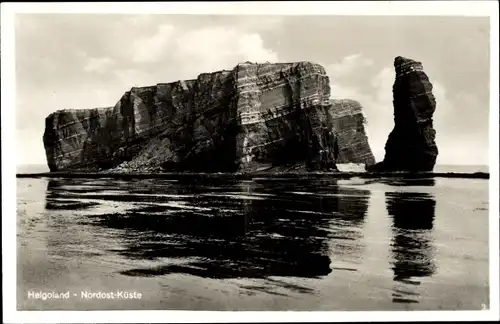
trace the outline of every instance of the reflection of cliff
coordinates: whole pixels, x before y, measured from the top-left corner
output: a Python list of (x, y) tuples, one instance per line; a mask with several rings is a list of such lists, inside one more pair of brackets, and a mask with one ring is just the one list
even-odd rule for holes
[(329, 245), (332, 262), (331, 268), (334, 270), (341, 270), (356, 271), (357, 264), (359, 264), (363, 256), (363, 252), (364, 246), (361, 240), (363, 236), (363, 231), (362, 227), (365, 220), (369, 198), (370, 191), (366, 190), (338, 187), (335, 192), (337, 196), (333, 200), (331, 196), (326, 199), (327, 204), (334, 202), (335, 206), (330, 210), (334, 210), (334, 217), (331, 217), (330, 224)]
[(92, 208), (100, 205), (100, 202), (90, 199), (86, 199), (85, 195), (91, 192), (97, 195), (106, 188), (103, 186), (95, 185), (90, 185), (88, 180), (84, 179), (75, 179), (62, 178), (48, 181), (45, 196), (44, 215), (44, 219), (47, 229), (43, 236), (47, 249), (46, 254), (58, 258), (69, 259), (95, 256), (96, 244), (95, 236), (93, 232), (88, 232), (86, 228), (81, 226), (80, 221)]
[(386, 195), (387, 209), (389, 214), (393, 219), (393, 235), (392, 246), (394, 282), (402, 284), (401, 288), (394, 289), (393, 296), (393, 302), (419, 302), (414, 298), (418, 297), (418, 293), (411, 291), (410, 287), (421, 284), (418, 278), (431, 276), (435, 273), (434, 254), (434, 250), (432, 233), (436, 202), (430, 194), (423, 193), (388, 192)]
[[(99, 214), (83, 219), (79, 222), (123, 230), (121, 234), (125, 245), (115, 252), (129, 258), (158, 260), (162, 258), (168, 258), (164, 265), (154, 268), (131, 269), (122, 273), (131, 276), (153, 276), (171, 273), (181, 273), (214, 278), (232, 278), (236, 277), (261, 278), (272, 276), (288, 276), (311, 277), (324, 276), (331, 272), (330, 264), (338, 261), (355, 259), (359, 252), (359, 227), (364, 220), (368, 199), (366, 191), (339, 187), (332, 181), (299, 180), (287, 181), (258, 180), (245, 182), (219, 179), (198, 182), (191, 180), (175, 182), (158, 181), (134, 183), (134, 186), (126, 187), (109, 182), (106, 187), (111, 193), (97, 192), (94, 198), (101, 202), (154, 203), (149, 205), (119, 213)], [(79, 200), (89, 195), (65, 188), (65, 199)], [(58, 182), (51, 182), (50, 194), (53, 198)]]

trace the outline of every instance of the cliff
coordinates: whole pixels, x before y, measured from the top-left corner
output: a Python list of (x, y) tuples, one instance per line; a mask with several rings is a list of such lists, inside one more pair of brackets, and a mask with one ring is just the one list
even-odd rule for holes
[(175, 171), (220, 172), (251, 171), (274, 167), (303, 168), (310, 170), (335, 169), (335, 163), (360, 163), (373, 164), (374, 160), (364, 129), (364, 120), (361, 104), (350, 100), (330, 101), (329, 79), (323, 67), (309, 62), (274, 64), (239, 63), (233, 70), (201, 74), (195, 79), (132, 89), (124, 94), (114, 107), (82, 110), (60, 110), (49, 115), (46, 119), (44, 142), (48, 164), (51, 171), (78, 170), (94, 171), (110, 169), (128, 171)]
[(385, 146), (385, 156), (383, 161), (370, 167), (368, 171), (432, 171), (436, 162), (438, 150), (435, 140), (436, 131), (433, 127), (433, 117), (436, 107), (436, 101), (432, 91), (433, 87), (420, 62), (399, 56), (395, 58), (394, 64), (396, 75), (393, 91), (394, 119), (395, 126), (389, 136)]

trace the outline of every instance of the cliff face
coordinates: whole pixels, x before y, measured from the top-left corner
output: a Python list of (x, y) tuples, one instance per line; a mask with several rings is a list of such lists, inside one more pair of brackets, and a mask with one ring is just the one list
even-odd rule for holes
[(330, 101), (329, 80), (323, 67), (309, 62), (276, 64), (239, 64), (233, 70), (202, 74), (195, 80), (182, 81), (148, 87), (134, 88), (124, 94), (115, 107), (83, 110), (63, 110), (53, 113), (46, 118), (44, 141), (48, 164), (51, 171), (115, 169), (141, 171), (183, 171), (216, 172), (250, 171), (271, 167), (302, 167), (312, 170), (334, 168), (336, 163), (375, 163), (364, 130), (364, 119), (361, 106), (357, 102), (348, 100)]
[(332, 107), (328, 110), (331, 115), (333, 127), (338, 136), (339, 155), (337, 159), (337, 163), (365, 163), (368, 165), (373, 165), (375, 160), (370, 147), (368, 144), (368, 139), (364, 128), (366, 121), (365, 117), (363, 113), (363, 109), (359, 102), (352, 100), (331, 100)]
[(371, 167), (370, 170), (407, 171), (432, 171), (434, 167), (438, 153), (438, 149), (435, 140), (436, 133), (433, 127), (433, 117), (436, 107), (436, 101), (432, 91), (433, 87), (420, 62), (398, 56), (394, 62), (396, 77), (393, 89), (394, 119), (395, 125), (386, 142), (384, 161)]

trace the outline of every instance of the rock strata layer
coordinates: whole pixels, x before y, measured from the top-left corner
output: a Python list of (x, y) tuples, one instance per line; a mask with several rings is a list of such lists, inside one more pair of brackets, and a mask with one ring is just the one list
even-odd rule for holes
[(59, 110), (49, 115), (46, 119), (44, 142), (48, 164), (51, 171), (74, 170), (96, 171), (101, 170), (154, 172), (165, 171), (220, 172), (255, 171), (270, 168), (284, 168), (316, 170), (335, 169), (335, 163), (364, 163), (370, 165), (375, 161), (364, 130), (364, 118), (361, 105), (353, 100), (330, 100), (329, 78), (321, 65), (306, 62), (271, 64), (246, 63), (237, 65), (233, 70), (200, 74), (197, 79), (168, 83), (147, 87), (133, 88), (124, 94), (114, 107), (82, 110)]
[(385, 147), (385, 156), (383, 161), (368, 168), (369, 171), (432, 171), (436, 162), (438, 150), (435, 140), (436, 133), (433, 127), (433, 117), (436, 107), (436, 101), (432, 92), (433, 87), (420, 62), (398, 56), (394, 62), (396, 76), (393, 88), (394, 121), (395, 125), (387, 140)]

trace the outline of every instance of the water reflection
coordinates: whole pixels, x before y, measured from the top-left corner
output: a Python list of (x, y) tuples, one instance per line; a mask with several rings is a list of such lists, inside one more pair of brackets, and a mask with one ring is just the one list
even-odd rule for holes
[[(47, 209), (70, 208), (69, 202), (101, 203), (101, 207), (93, 207), (94, 212), (74, 220), (80, 226), (87, 226), (90, 233), (95, 226), (120, 232), (121, 248), (107, 249), (106, 253), (112, 253), (128, 259), (141, 260), (154, 260), (161, 264), (153, 267), (134, 267), (121, 272), (128, 276), (155, 276), (176, 273), (188, 274), (208, 278), (267, 278), (271, 276), (300, 277), (314, 278), (327, 275), (334, 269), (356, 270), (355, 260), (362, 257), (361, 230), (367, 210), (369, 190), (339, 187), (334, 180), (289, 180), (257, 179), (253, 181), (239, 181), (227, 179), (213, 179), (200, 181), (193, 179), (176, 181), (148, 180), (121, 182), (111, 180), (87, 181), (70, 179), (49, 181), (47, 192)], [(110, 210), (102, 206), (110, 202), (128, 205), (123, 210)], [(295, 290), (305, 293), (309, 290), (296, 286)], [(280, 281), (272, 278), (274, 285)], [(75, 209), (88, 207), (75, 206)]]
[(433, 225), (435, 214), (435, 207), (436, 203), (434, 197), (428, 193), (406, 192), (386, 192), (386, 201), (388, 213), (393, 218), (393, 225), (392, 230), (393, 234), (392, 245), (393, 268), (395, 287), (393, 290), (393, 302), (400, 303), (418, 303), (419, 294), (414, 287), (420, 285), (420, 278), (432, 276), (436, 269), (434, 261), (434, 252)]
[(427, 186), (435, 186), (435, 179), (433, 178), (408, 178), (403, 177), (399, 178), (387, 178), (378, 180), (378, 182), (384, 183), (389, 185), (392, 186), (420, 186), (418, 187)]

